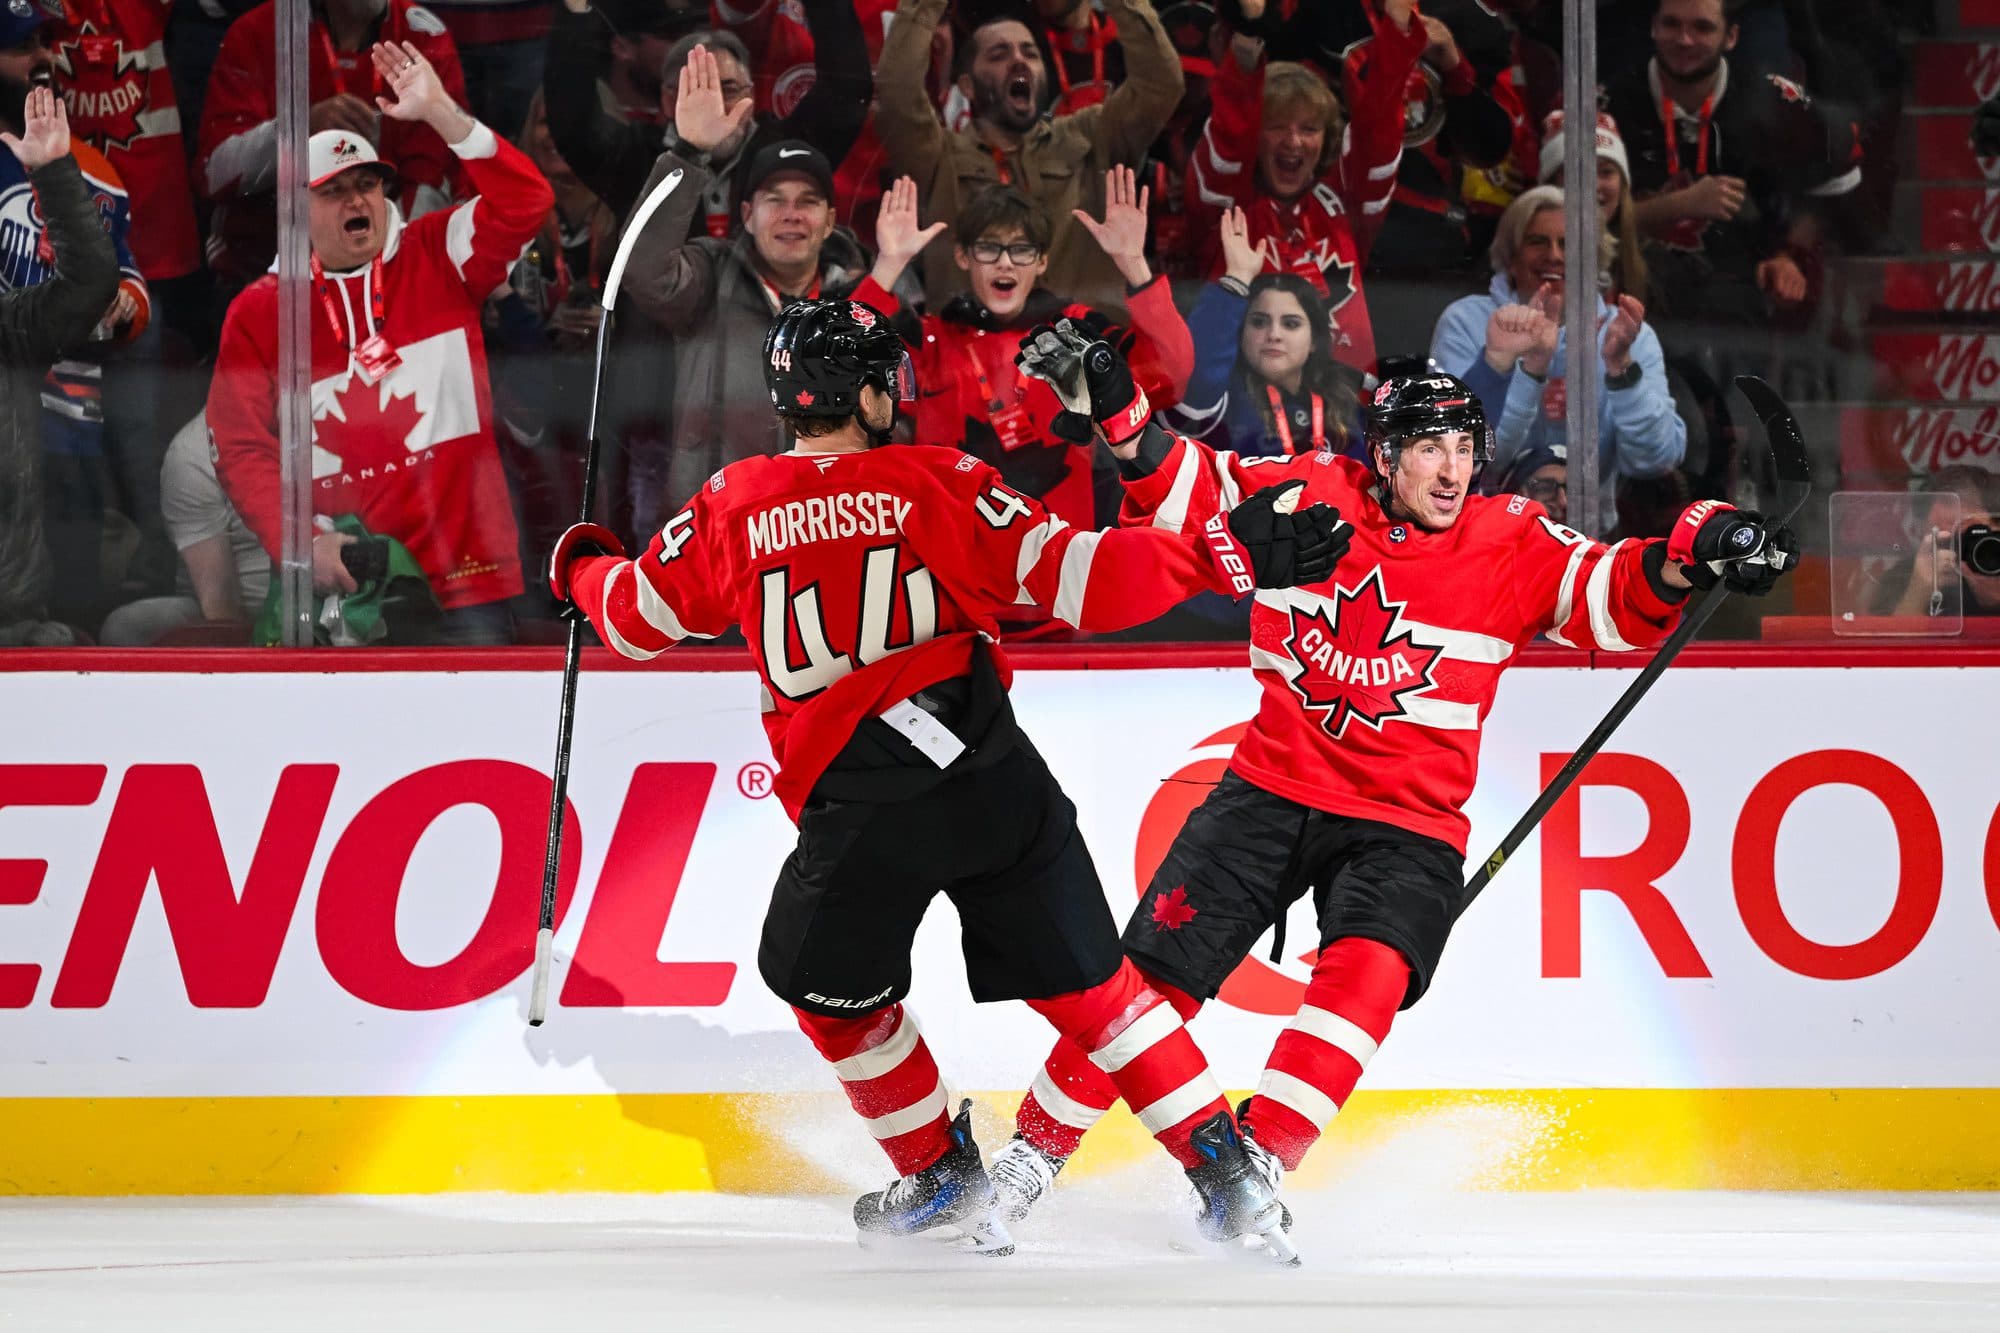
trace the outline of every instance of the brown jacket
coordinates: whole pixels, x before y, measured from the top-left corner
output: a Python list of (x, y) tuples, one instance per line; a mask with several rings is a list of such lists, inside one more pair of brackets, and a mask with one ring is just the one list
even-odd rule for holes
[[(1019, 151), (997, 158), (980, 140), (976, 125), (953, 134), (945, 129), (924, 90), (933, 35), (949, 0), (901, 0), (878, 62), (876, 124), (893, 170), (916, 179), (925, 218), (953, 219), (962, 204), (984, 186), (1002, 180), (1001, 161), (1014, 182), (1046, 208), (1055, 229), (1048, 270), (1039, 285), (1087, 303), (1122, 309), (1125, 286), (1114, 265), (1070, 214), (1078, 207), (1100, 217), (1104, 206), (1103, 174), (1112, 165), (1138, 166), (1171, 117), (1184, 90), (1180, 61), (1149, 0), (1106, 0), (1125, 58), (1126, 78), (1101, 104), (1059, 117), (1045, 117), (1028, 132)], [(925, 287), (934, 308), (966, 287), (947, 231), (929, 246), (923, 257)]]

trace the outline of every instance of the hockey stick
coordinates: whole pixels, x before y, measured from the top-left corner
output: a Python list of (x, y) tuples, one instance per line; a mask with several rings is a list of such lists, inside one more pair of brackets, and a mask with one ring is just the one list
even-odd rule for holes
[[(1537, 798), (1466, 884), (1465, 901), (1470, 902), (1493, 878), (1564, 794), (1682, 649), (1710, 619), (1729, 594), (1729, 585), (1721, 580), (1708, 590)], [(1769, 441), (1778, 482), (1777, 499), (1784, 510), (1779, 523), (1790, 524), (1809, 498), (1811, 483), (1805, 443), (1793, 413), (1765, 382), (1754, 376), (1739, 376), (1734, 381), (1762, 422)]]
[[(579, 612), (569, 618), (557, 737), (528, 1022), (539, 1027), (546, 1017), (560, 867), (562, 836), (584, 620)], [(621, 236), (600, 299), (601, 313), (595, 341), (595, 361), (583, 476), (580, 522), (589, 522), (593, 511), (599, 447), (599, 421), (613, 311), (632, 249), (653, 214), (680, 185), (684, 172), (675, 168), (639, 203)]]

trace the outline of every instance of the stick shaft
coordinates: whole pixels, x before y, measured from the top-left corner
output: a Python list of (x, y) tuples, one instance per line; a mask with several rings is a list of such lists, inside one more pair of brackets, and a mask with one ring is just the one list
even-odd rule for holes
[[(574, 614), (569, 618), (560, 700), (540, 900), (529, 1018), (530, 1026), (539, 1026), (545, 1017), (552, 956), (552, 942), (560, 879), (563, 829), (583, 635), (583, 617)], [(611, 312), (606, 309), (600, 317), (595, 344), (595, 364), (589, 413), (579, 521), (588, 522), (592, 514), (600, 448), (599, 426), (609, 347)]]
[(1728, 595), (1728, 585), (1718, 582), (1682, 621), (1543, 791), (1469, 880), (1466, 887), (1467, 900), (1482, 890), (1559, 800), (1683, 648), (1691, 641)]

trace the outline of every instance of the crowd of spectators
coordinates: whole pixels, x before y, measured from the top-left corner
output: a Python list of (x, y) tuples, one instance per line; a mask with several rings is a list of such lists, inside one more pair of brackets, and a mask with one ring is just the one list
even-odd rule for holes
[[(773, 317), (792, 298), (843, 294), (873, 306), (908, 342), (920, 386), (904, 435), (971, 451), (1075, 525), (1115, 523), (1119, 487), (1101, 448), (1054, 433), (1057, 403), (1012, 363), (1028, 328), (1067, 315), (1117, 342), (1175, 428), (1244, 454), (1357, 450), (1360, 402), (1379, 376), (1433, 365), (1467, 380), (1497, 429), (1483, 488), (1524, 494), (1593, 536), (1654, 535), (1688, 497), (1737, 494), (1747, 470), (1724, 387), (1736, 373), (1780, 374), (1823, 301), (1832, 260), (1877, 248), (1887, 232), (1902, 95), (1895, 0), (1655, 0), (1599, 7), (1599, 105), (1565, 115), (1557, 0), (349, 0), (313, 0), (306, 50), (279, 53), (273, 0), (15, 0), (0, 13), (0, 128), (21, 135), (28, 101), (49, 86), (66, 102), (76, 167), (109, 239), (119, 282), (88, 328), (10, 345), (9, 464), (0, 481), (0, 642), (272, 642), (280, 523), (276, 251), (277, 61), (301, 61), (310, 101), (311, 372), (314, 628), (323, 642), (486, 644), (554, 638), (553, 611), (529, 571), (578, 507), (601, 297), (621, 229), (655, 183), (678, 170), (683, 184), (645, 224), (622, 282), (600, 422), (599, 518), (637, 545), (725, 463), (790, 446), (765, 397), (758, 349)], [(44, 296), (71, 279), (51, 166), (0, 153), (0, 293)], [(1598, 506), (1570, 505), (1562, 290), (1570, 279), (1595, 284)], [(1565, 267), (1564, 134), (1593, 134), (1599, 272)]]

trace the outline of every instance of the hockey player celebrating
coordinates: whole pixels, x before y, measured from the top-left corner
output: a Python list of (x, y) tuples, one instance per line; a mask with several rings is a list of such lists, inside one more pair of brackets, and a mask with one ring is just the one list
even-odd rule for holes
[[(1798, 547), (1787, 529), (1715, 500), (1689, 507), (1666, 539), (1602, 545), (1556, 522), (1525, 496), (1474, 496), (1474, 473), (1493, 445), (1478, 399), (1451, 375), (1431, 374), (1385, 381), (1365, 413), (1370, 465), (1324, 453), (1247, 460), (1150, 427), (1115, 449), (1126, 486), (1125, 520), (1175, 531), (1199, 526), (1274, 479), (1306, 481), (1302, 499), (1327, 503), (1342, 513), (1337, 574), (1318, 584), (1258, 592), (1251, 620), (1251, 665), (1263, 688), (1260, 708), (1216, 786), (1180, 831), (1123, 935), (1144, 981), (1190, 1018), (1300, 895), (1314, 891), (1321, 948), (1299, 1010), (1275, 1044), (1256, 1092), (1238, 1112), (1255, 1161), (1294, 1170), (1353, 1089), (1398, 1012), (1422, 998), (1465, 899), (1463, 864), (1480, 734), (1502, 671), (1538, 634), (1573, 647), (1619, 651), (1657, 643), (1672, 631), (1691, 586), (1767, 592)], [(1117, 1093), (1079, 1049), (1063, 1043), (1053, 1053), (1020, 1108), (1016, 1136), (995, 1155), (992, 1172), (1009, 1221), (1022, 1218)], [(1124, 392), (1115, 357), (1099, 356), (1089, 395)]]
[[(774, 790), (799, 827), (799, 843), (781, 870), (762, 933), (759, 970), (827, 1061), (901, 1178), (854, 1206), (862, 1234), (909, 1235), (947, 1224), (995, 1254), (1012, 1250), (963, 1105), (953, 1117), (937, 1066), (906, 1006), (912, 939), (930, 901), (942, 892), (960, 913), (971, 992), (978, 1002), (1023, 998), (1099, 1069), (1185, 1169), (1202, 1201), (1205, 1234), (1215, 1240), (1268, 1234), (1273, 1256), (1297, 1262), (1279, 1228), (1274, 1167), (1255, 1164), (1201, 1055), (1173, 1009), (1127, 964), (1071, 805), (1010, 712), (1007, 665), (992, 643), (996, 611), (1032, 599), (1080, 629), (1114, 629), (1146, 621), (1197, 592), (1324, 577), (1331, 568), (1333, 518), (1322, 508), (1286, 514), (1278, 493), (1250, 497), (1197, 544), (1166, 530), (1075, 530), (1002, 483), (997, 470), (955, 450), (923, 446), (881, 448), (914, 387), (901, 340), (872, 308), (847, 301), (802, 300), (780, 314), (764, 345), (771, 404), (798, 437), (794, 451), (742, 460), (720, 470), (632, 561), (609, 530), (583, 523), (564, 533), (550, 560), (553, 592), (584, 611), (608, 645), (646, 660), (681, 640), (743, 627), (764, 686), (764, 722), (781, 769)], [(1148, 419), (1145, 400), (1099, 395), (1109, 439), (1124, 439)], [(1031, 371), (1080, 388), (1084, 372), (1073, 359)]]

